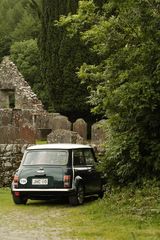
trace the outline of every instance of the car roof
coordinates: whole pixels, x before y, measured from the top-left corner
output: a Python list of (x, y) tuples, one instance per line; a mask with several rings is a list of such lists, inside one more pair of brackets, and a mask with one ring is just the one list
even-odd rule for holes
[(78, 144), (64, 143), (60, 143), (56, 144), (39, 144), (28, 147), (27, 150), (33, 150), (48, 149), (66, 149), (64, 150), (73, 149), (78, 149), (87, 148), (91, 148), (91, 146), (89, 145)]

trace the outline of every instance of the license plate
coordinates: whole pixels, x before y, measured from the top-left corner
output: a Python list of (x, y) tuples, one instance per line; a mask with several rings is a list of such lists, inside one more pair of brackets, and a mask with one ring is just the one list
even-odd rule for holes
[(48, 185), (48, 179), (32, 179), (32, 185)]

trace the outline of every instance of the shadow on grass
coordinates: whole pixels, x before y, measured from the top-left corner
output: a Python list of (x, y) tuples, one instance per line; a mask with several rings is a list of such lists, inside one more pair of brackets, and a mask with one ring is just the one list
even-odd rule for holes
[[(62, 207), (60, 206), (65, 207), (72, 207), (69, 203), (68, 198), (59, 199), (57, 198), (58, 199), (44, 200), (28, 200), (27, 204), (25, 205), (36, 206), (34, 207), (45, 206), (57, 206)], [(98, 197), (96, 196), (88, 196), (90, 197), (85, 197), (84, 204), (84, 205), (88, 204), (87, 205), (94, 201), (98, 199)]]

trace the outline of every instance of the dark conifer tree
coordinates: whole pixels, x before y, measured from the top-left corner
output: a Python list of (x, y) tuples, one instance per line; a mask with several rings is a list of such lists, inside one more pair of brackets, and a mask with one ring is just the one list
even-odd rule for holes
[(88, 56), (89, 56), (87, 47), (81, 43), (78, 35), (72, 38), (68, 37), (68, 36), (64, 28), (56, 25), (54, 20), (59, 20), (60, 15), (66, 15), (70, 12), (75, 13), (78, 6), (78, 0), (42, 0), (42, 30), (40, 39), (41, 61), (41, 65), (42, 79), (44, 83), (44, 90), (46, 97), (46, 105), (49, 110), (53, 110), (67, 115), (72, 118), (80, 116), (84, 116), (89, 113), (89, 107), (86, 102), (88, 94), (87, 87), (86, 85), (82, 85), (76, 74), (77, 68), (81, 66), (84, 61), (88, 62)]

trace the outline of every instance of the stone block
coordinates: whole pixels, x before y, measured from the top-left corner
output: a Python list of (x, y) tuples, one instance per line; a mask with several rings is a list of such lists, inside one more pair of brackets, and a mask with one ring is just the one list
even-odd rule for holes
[(4, 127), (0, 127), (0, 133), (1, 131), (0, 138), (0, 144), (3, 144), (16, 143), (19, 138), (19, 129), (17, 127), (11, 126), (2, 126)]
[(13, 112), (13, 125), (17, 127), (18, 127), (22, 126), (24, 119), (22, 109), (14, 109)]
[(0, 126), (7, 126), (11, 124), (12, 124), (12, 109), (0, 109)]
[(73, 131), (78, 133), (82, 138), (86, 140), (87, 138), (87, 123), (82, 119), (77, 119), (73, 124)]
[[(33, 125), (28, 124), (24, 124), (19, 128), (18, 128), (14, 126), (8, 126), (0, 127), (0, 133), (1, 131), (0, 138), (0, 144), (14, 144), (19, 143), (23, 144), (28, 143), (26, 144), (31, 144), (35, 143), (36, 138), (36, 134), (35, 129), (31, 126)], [(8, 152), (7, 148), (6, 151), (7, 152)]]
[(34, 128), (33, 128), (31, 124), (27, 123), (23, 124), (20, 128), (20, 133), (19, 137), (20, 139), (20, 143), (22, 143), (26, 144), (26, 143), (30, 144), (34, 144), (36, 141), (36, 132)]
[(52, 118), (54, 119), (50, 120), (51, 124), (51, 129), (53, 130), (62, 129), (67, 130), (71, 130), (71, 123), (68, 119), (67, 117), (60, 115), (58, 116)]
[(77, 133), (72, 131), (61, 129), (57, 129), (59, 130), (56, 130), (49, 134), (47, 138), (47, 142), (50, 143), (77, 143), (82, 144), (84, 143), (84, 139)]

